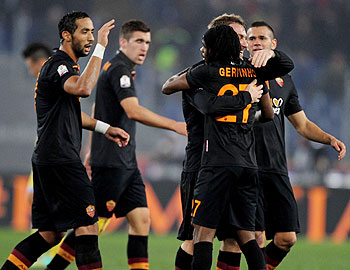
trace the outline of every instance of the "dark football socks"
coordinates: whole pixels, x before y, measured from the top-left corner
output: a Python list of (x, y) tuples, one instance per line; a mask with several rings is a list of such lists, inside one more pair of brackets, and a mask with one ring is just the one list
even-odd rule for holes
[(175, 260), (175, 270), (191, 270), (191, 265), (193, 256), (185, 252), (180, 246), (177, 252)]
[(275, 245), (273, 241), (272, 241), (266, 246), (265, 251), (265, 256), (267, 268), (268, 270), (272, 270), (276, 268), (287, 254), (290, 251), (285, 251), (279, 248)]
[(44, 239), (39, 233), (40, 232), (36, 232), (19, 243), (14, 249), (3, 266), (2, 266), (1, 270), (11, 270), (26, 269), (30, 267), (40, 256), (52, 247), (49, 243), (47, 243)]
[(219, 270), (239, 270), (240, 268), (241, 253), (231, 252), (222, 251), (220, 250), (219, 252), (216, 269)]
[(148, 255), (148, 236), (129, 235), (127, 247), (127, 252), (129, 269), (138, 270), (148, 270), (149, 268)]
[(76, 249), (75, 253), (76, 257), (76, 264), (79, 270), (90, 270), (94, 269), (95, 270), (102, 269), (102, 264), (100, 252), (98, 246), (98, 236), (96, 235), (82, 235), (76, 237), (76, 246), (75, 244)]
[(194, 245), (194, 251), (192, 263), (192, 269), (195, 270), (210, 270), (211, 268), (212, 260), (212, 256), (213, 244), (210, 242), (199, 242), (195, 244)]
[(66, 268), (71, 263), (75, 260), (75, 233), (76, 232), (72, 231), (67, 234), (67, 235), (64, 240), (61, 244), (57, 252), (57, 253), (52, 260), (47, 266), (46, 270), (62, 270)]
[(249, 241), (245, 244), (240, 247), (242, 251), (245, 256), (248, 266), (249, 270), (266, 270), (266, 265), (264, 255), (260, 248), (259, 247), (255, 239)]

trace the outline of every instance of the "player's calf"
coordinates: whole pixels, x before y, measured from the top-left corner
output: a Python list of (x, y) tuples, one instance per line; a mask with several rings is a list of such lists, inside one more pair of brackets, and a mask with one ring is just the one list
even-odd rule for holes
[[(19, 243), (14, 249), (3, 266), (2, 266), (1, 270), (11, 270), (26, 269), (30, 267), (39, 257), (53, 246), (56, 244), (54, 242), (49, 244), (39, 232), (35, 232), (35, 233), (31, 235)], [(54, 232), (51, 233), (55, 234)], [(56, 236), (59, 237), (59, 235)]]

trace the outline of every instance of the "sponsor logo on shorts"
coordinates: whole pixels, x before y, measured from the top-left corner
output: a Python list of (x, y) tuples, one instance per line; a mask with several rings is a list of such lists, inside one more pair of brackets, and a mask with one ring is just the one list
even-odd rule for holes
[(114, 207), (115, 209), (116, 203), (116, 202), (112, 200), (110, 200), (106, 202), (106, 206), (109, 212), (113, 211)]
[(95, 206), (91, 205), (89, 205), (86, 209), (87, 214), (91, 217), (94, 217), (95, 215)]

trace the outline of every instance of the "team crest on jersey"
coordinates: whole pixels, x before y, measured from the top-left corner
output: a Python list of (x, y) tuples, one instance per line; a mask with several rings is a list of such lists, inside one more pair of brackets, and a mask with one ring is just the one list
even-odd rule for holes
[(278, 115), (280, 112), (280, 107), (281, 107), (283, 103), (283, 99), (281, 98), (272, 98), (271, 102), (272, 100), (273, 109), (274, 113)]
[(57, 69), (58, 74), (62, 77), (64, 74), (68, 72), (68, 70), (66, 66), (67, 65), (62, 65), (64, 64), (60, 65)]
[(109, 212), (113, 211), (114, 207), (115, 209), (116, 203), (116, 202), (112, 200), (110, 200), (106, 202), (106, 206)]
[(86, 209), (87, 214), (91, 217), (94, 217), (95, 215), (95, 206), (91, 205), (89, 205)]
[(280, 87), (283, 87), (284, 83), (284, 80), (280, 77), (276, 78), (275, 79), (275, 80)]
[(127, 88), (131, 86), (131, 82), (129, 77), (127, 75), (123, 75), (120, 79), (120, 84), (121, 88)]

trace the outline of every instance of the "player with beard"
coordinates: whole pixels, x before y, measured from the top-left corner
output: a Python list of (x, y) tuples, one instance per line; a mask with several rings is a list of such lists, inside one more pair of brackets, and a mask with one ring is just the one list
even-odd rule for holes
[[(194, 186), (200, 165), (200, 158), (203, 146), (204, 122), (204, 117), (198, 110), (193, 102), (193, 97), (190, 91), (183, 91), (183, 96), (182, 103), (184, 115), (187, 124), (188, 136), (188, 143), (186, 147), (186, 153), (183, 170), (181, 177), (181, 194), (183, 213), (183, 221), (180, 227), (178, 235), (178, 239), (184, 241), (179, 248), (176, 255), (175, 264), (175, 269), (190, 269), (191, 265), (193, 250), (193, 243), (192, 238), (193, 232), (193, 228), (191, 224), (191, 207), (192, 203)], [(285, 74), (293, 69), (293, 62), (283, 53), (278, 51), (262, 50), (250, 59), (243, 58), (243, 52), (247, 47), (245, 23), (239, 15), (233, 14), (223, 14), (213, 19), (208, 26), (208, 28), (220, 25), (227, 25), (233, 28), (239, 37), (240, 45), (240, 58), (255, 64), (255, 67), (264, 67), (270, 58), (274, 57), (271, 64), (279, 67), (281, 73), (276, 72), (275, 76)], [(226, 239), (222, 236), (224, 240), (219, 252), (218, 263), (217, 268), (226, 266), (235, 267), (239, 267), (241, 254), (238, 246), (233, 239)], [(200, 97), (200, 102), (205, 107), (202, 112), (208, 111), (208, 108), (216, 108), (212, 106), (205, 106), (205, 104), (212, 104), (213, 100), (203, 99), (202, 91), (193, 91), (195, 97)], [(168, 80), (174, 79), (184, 73), (182, 72)], [(167, 94), (174, 93), (173, 89), (168, 89)], [(249, 93), (240, 92), (237, 96)], [(195, 66), (201, 64), (201, 62), (194, 65)], [(232, 110), (233, 103), (230, 105)]]
[(105, 123), (94, 119), (81, 112), (80, 105), (80, 97), (86, 97), (90, 95), (97, 81), (105, 48), (108, 42), (109, 31), (114, 27), (114, 20), (109, 21), (100, 28), (98, 35), (98, 43), (90, 60), (81, 76), (79, 73), (78, 58), (89, 54), (94, 40), (93, 34), (94, 28), (91, 20), (85, 12), (73, 12), (67, 14), (59, 21), (58, 28), (61, 41), (59, 50), (44, 64), (38, 77), (35, 89), (35, 107), (37, 115), (38, 129), (37, 140), (32, 159), (34, 186), (34, 195), (32, 211), (32, 220), (33, 228), (39, 228), (36, 232), (19, 243), (14, 249), (2, 267), (1, 270), (27, 269), (36, 261), (38, 257), (60, 241), (68, 229), (74, 228), (76, 236), (76, 263), (79, 269), (102, 269), (102, 265), (97, 238), (98, 227), (96, 223), (95, 202), (92, 185), (81, 162), (80, 155), (82, 127), (102, 133), (120, 146), (126, 146), (130, 136), (121, 129), (112, 127)]
[[(285, 150), (285, 131), (284, 118), (286, 117), (300, 134), (307, 139), (317, 142), (330, 145), (338, 152), (338, 161), (345, 156), (346, 148), (344, 144), (333, 136), (324, 132), (315, 124), (308, 119), (299, 103), (298, 94), (293, 82), (292, 77), (288, 74), (275, 79), (268, 82), (269, 89), (275, 116), (273, 121), (264, 123), (256, 122), (254, 126), (254, 130), (256, 141), (256, 152), (259, 171), (259, 179), (261, 191), (259, 194), (261, 196), (258, 207), (259, 214), (257, 217), (256, 225), (261, 229), (257, 230), (256, 235), (260, 247), (264, 249), (266, 238), (273, 240), (265, 247), (265, 254), (268, 270), (275, 269), (290, 250), (296, 241), (296, 235), (299, 231), (298, 211), (291, 184), (288, 175), (287, 161)], [(248, 48), (251, 55), (265, 49), (269, 49), (274, 50), (277, 45), (277, 40), (274, 35), (272, 27), (265, 22), (264, 21), (254, 22), (248, 30)]]
[[(130, 141), (128, 146), (122, 149), (115, 147), (102, 137), (93, 134), (91, 146), (91, 159), (92, 181), (95, 192), (97, 210), (99, 217), (100, 232), (104, 230), (112, 216), (118, 217), (126, 217), (129, 224), (127, 250), (129, 269), (149, 269), (148, 256), (148, 239), (150, 224), (149, 210), (147, 206), (145, 187), (137, 165), (136, 156), (136, 121), (149, 126), (170, 130), (182, 135), (187, 135), (185, 123), (176, 121), (159, 115), (145, 108), (139, 104), (134, 84), (134, 78), (136, 73), (134, 69), (135, 65), (142, 65), (147, 55), (151, 40), (150, 30), (146, 24), (137, 20), (132, 20), (124, 23), (121, 28), (119, 41), (120, 49), (115, 56), (104, 65), (100, 76), (97, 85), (94, 115), (97, 118), (121, 127), (130, 133)], [(53, 263), (48, 266), (49, 269), (63, 269), (68, 266), (69, 260), (64, 263), (61, 259), (62, 263), (54, 265)], [(74, 242), (74, 235), (68, 234), (67, 242)], [(67, 244), (64, 240), (62, 247)]]

